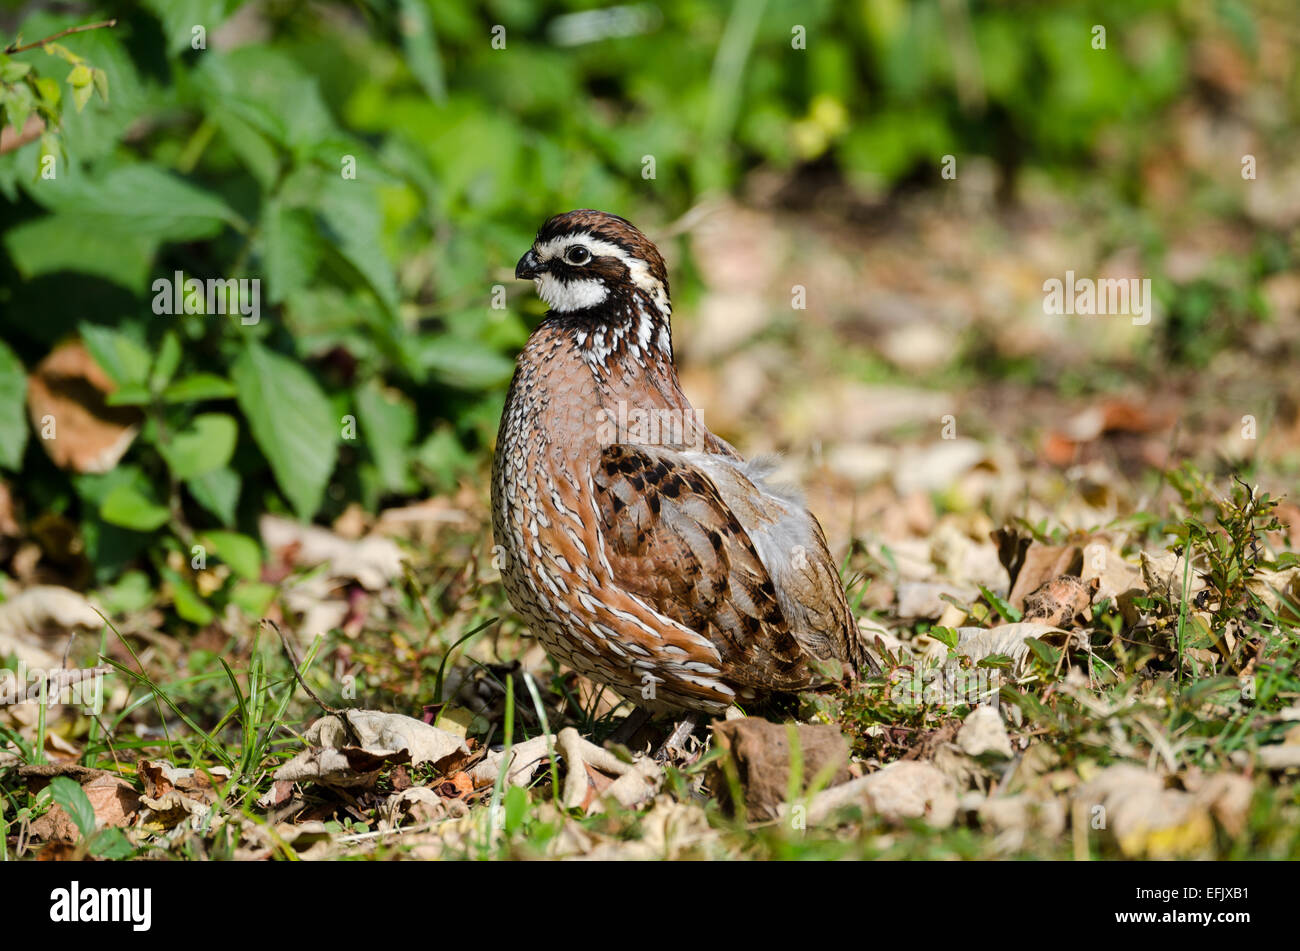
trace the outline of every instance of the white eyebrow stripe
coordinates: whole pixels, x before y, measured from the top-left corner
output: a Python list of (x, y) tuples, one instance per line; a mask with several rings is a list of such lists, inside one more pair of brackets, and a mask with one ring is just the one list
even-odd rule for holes
[(670, 304), (662, 282), (651, 274), (647, 263), (642, 259), (633, 255), (617, 244), (598, 238), (586, 232), (575, 232), (553, 238), (545, 242), (535, 243), (534, 250), (540, 261), (545, 262), (554, 259), (570, 246), (580, 244), (588, 248), (593, 256), (604, 256), (616, 258), (627, 267), (632, 283), (647, 294), (663, 312), (668, 313)]
[(593, 255), (610, 256), (617, 258), (630, 268), (636, 263), (645, 264), (632, 256), (623, 248), (612, 242), (597, 238), (587, 232), (577, 232), (560, 236), (535, 245), (535, 250), (540, 260), (545, 261), (554, 258), (566, 248), (574, 244), (583, 244)]

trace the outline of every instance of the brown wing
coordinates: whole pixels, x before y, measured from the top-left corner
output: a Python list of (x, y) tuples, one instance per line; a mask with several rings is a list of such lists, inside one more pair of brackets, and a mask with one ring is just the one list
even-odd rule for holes
[(618, 444), (605, 448), (594, 476), (598, 511), (615, 584), (639, 596), (661, 613), (708, 638), (721, 656), (725, 680), (763, 690), (797, 690), (819, 681), (791, 629), (772, 580), (752, 540), (711, 479), (679, 453), (655, 448)]
[(797, 493), (769, 482), (769, 465), (761, 460), (748, 463), (712, 455), (689, 454), (687, 458), (704, 470), (731, 511), (750, 538), (773, 583), (790, 629), (807, 654), (822, 661), (836, 660), (847, 664), (852, 674), (881, 672), (868, 650), (849, 607), (835, 561), (831, 555), (821, 526)]

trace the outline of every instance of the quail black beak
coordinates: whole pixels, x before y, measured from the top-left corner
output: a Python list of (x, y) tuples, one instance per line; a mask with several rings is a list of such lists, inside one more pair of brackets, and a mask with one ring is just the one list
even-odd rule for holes
[(536, 277), (541, 270), (540, 263), (534, 251), (530, 248), (520, 259), (516, 265), (515, 276), (518, 279), (530, 279)]

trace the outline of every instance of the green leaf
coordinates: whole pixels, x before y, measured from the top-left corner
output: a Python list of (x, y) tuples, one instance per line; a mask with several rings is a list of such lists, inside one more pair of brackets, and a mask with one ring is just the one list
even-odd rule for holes
[(138, 162), (119, 166), (98, 177), (70, 174), (32, 190), (32, 198), (54, 211), (75, 214), (83, 219), (82, 228), (88, 231), (103, 224), (116, 225), (115, 231), (132, 230), (149, 234), (162, 241), (182, 241), (213, 237), (227, 224), (246, 228), (242, 218), (220, 196), (195, 186), (155, 165)]
[(391, 314), (396, 312), (399, 301), (395, 270), (385, 251), (382, 236), (382, 207), (376, 189), (362, 182), (336, 177), (325, 177), (318, 196), (318, 208), (328, 227), (332, 244), (346, 262), (354, 268)]
[(66, 78), (67, 82), (74, 87), (90, 86), (93, 81), (93, 74), (91, 68), (83, 63), (78, 63), (70, 72)]
[(400, 19), (403, 49), (407, 64), (433, 102), (440, 104), (445, 102), (447, 95), (444, 71), (435, 36), (428, 3), (424, 0), (400, 0)]
[(27, 379), (25, 370), (20, 360), (6, 344), (0, 341), (0, 465), (15, 470), (20, 468), (29, 433), (25, 411)]
[(159, 572), (171, 589), (173, 604), (179, 616), (184, 620), (200, 626), (210, 623), (215, 617), (214, 612), (181, 575), (172, 569), (164, 568)]
[(397, 491), (405, 486), (409, 477), (410, 445), (415, 436), (417, 423), (415, 409), (395, 391), (385, 390), (379, 382), (373, 378), (357, 391), (356, 400), (361, 433), (379, 471), (381, 481), (385, 489)]
[(312, 217), (304, 210), (285, 207), (279, 200), (271, 200), (267, 204), (262, 223), (262, 253), (270, 285), (268, 299), (273, 303), (281, 303), (291, 294), (309, 283), (315, 272), (321, 256), (316, 227)]
[(94, 90), (92, 85), (88, 84), (81, 86), (74, 86), (72, 94), (73, 101), (77, 112), (80, 113), (93, 95)]
[(47, 76), (36, 79), (36, 87), (38, 95), (48, 108), (52, 110), (58, 108), (62, 95), (62, 88), (56, 80)]
[(231, 592), (230, 602), (236, 605), (248, 616), (252, 618), (259, 618), (264, 616), (271, 602), (279, 590), (277, 586), (259, 582), (243, 581), (235, 585)]
[(135, 849), (121, 828), (109, 827), (98, 832), (93, 839), (89, 847), (89, 853), (101, 859), (114, 860), (124, 859), (134, 854)]
[(233, 523), (241, 487), (241, 478), (237, 473), (227, 468), (220, 468), (186, 481), (186, 485), (194, 499), (206, 510), (221, 520), (222, 524), (228, 525)]
[[(209, 50), (192, 76), (208, 108), (230, 111), (273, 140), (298, 153), (306, 153), (314, 146), (338, 134), (337, 128), (320, 93), (318, 80), (283, 51), (260, 44), (250, 44), (224, 53)], [(285, 108), (285, 103), (293, 103), (293, 108)]]
[(154, 531), (167, 522), (170, 513), (167, 508), (148, 498), (135, 487), (129, 484), (120, 484), (109, 492), (100, 505), (100, 516), (105, 522), (135, 531), (142, 532)]
[(32, 68), (29, 62), (11, 59), (5, 56), (0, 66), (0, 81), (7, 83), (14, 83), (25, 77)]
[(415, 342), (417, 363), (444, 383), (470, 390), (486, 389), (509, 380), (514, 371), (514, 361), (477, 341), (427, 335)]
[(263, 134), (243, 119), (226, 109), (214, 105), (208, 115), (217, 125), (228, 144), (266, 193), (272, 190), (279, 173), (280, 161), (275, 148)]
[(79, 327), (80, 336), (88, 351), (103, 371), (120, 387), (133, 384), (144, 385), (147, 381), (152, 360), (148, 352), (131, 337), (121, 332), (99, 324), (83, 323)]
[(51, 42), (42, 44), (41, 48), (49, 55), (56, 56), (75, 66), (83, 61), (83, 57), (74, 53), (61, 43)]
[(102, 69), (97, 68), (93, 70), (93, 81), (94, 87), (103, 102), (108, 103), (109, 97), (108, 74)]
[(504, 797), (504, 828), (508, 835), (518, 830), (526, 817), (529, 803), (529, 796), (526, 788), (522, 786), (511, 786), (507, 791)]
[(169, 404), (177, 404), (209, 400), (233, 398), (236, 394), (236, 388), (230, 381), (211, 373), (199, 372), (183, 378), (167, 386), (162, 393), (163, 401)]
[(1008, 601), (981, 584), (979, 589), (985, 598), (999, 613), (1004, 618), (1013, 622), (1018, 622), (1023, 617), (1022, 612), (1013, 607)]
[(262, 567), (262, 551), (257, 541), (245, 535), (235, 532), (214, 530), (202, 533), (199, 540), (205, 545), (239, 577), (256, 582), (260, 576)]
[(154, 362), (149, 381), (149, 388), (151, 392), (158, 392), (167, 386), (179, 366), (181, 355), (181, 349), (178, 336), (175, 332), (169, 331), (165, 335), (157, 357)]
[(159, 240), (146, 230), (135, 230), (121, 223), (101, 218), (93, 223), (71, 211), (37, 218), (11, 227), (4, 235), (4, 243), (21, 277), (29, 280), (43, 275), (67, 271), (78, 271), (105, 279), (136, 293), (144, 292), (149, 269)]
[(170, 439), (159, 444), (159, 448), (174, 476), (181, 480), (189, 479), (226, 466), (233, 454), (238, 434), (238, 423), (231, 415), (218, 413), (197, 414), (185, 429), (171, 435)]
[(105, 404), (111, 406), (141, 406), (149, 404), (152, 400), (152, 395), (149, 389), (143, 384), (133, 383), (122, 386), (105, 396)]
[(959, 642), (959, 637), (958, 632), (950, 628), (936, 625), (927, 630), (929, 635), (942, 643), (950, 649), (955, 650)]
[(10, 87), (6, 91), (5, 105), (6, 115), (16, 132), (21, 133), (29, 116), (36, 105), (36, 100), (31, 88), (24, 83), (20, 83)]
[(191, 49), (194, 25), (203, 25), (209, 35), (226, 21), (233, 4), (227, 0), (146, 0), (145, 4), (161, 22), (167, 45), (167, 53), (172, 55)]
[(60, 805), (77, 827), (85, 840), (95, 833), (96, 821), (94, 810), (84, 790), (78, 783), (66, 776), (56, 776), (51, 781), (49, 786), (54, 802)]
[(254, 439), (270, 464), (278, 485), (301, 519), (308, 519), (319, 508), (336, 459), (339, 428), (329, 401), (305, 368), (296, 361), (273, 352), (254, 341), (237, 358), (231, 370), (239, 404), (247, 419)]
[(1058, 650), (1051, 645), (1036, 637), (1025, 637), (1024, 642), (1031, 650), (1039, 661), (1049, 668), (1054, 668), (1058, 662), (1060, 654)]

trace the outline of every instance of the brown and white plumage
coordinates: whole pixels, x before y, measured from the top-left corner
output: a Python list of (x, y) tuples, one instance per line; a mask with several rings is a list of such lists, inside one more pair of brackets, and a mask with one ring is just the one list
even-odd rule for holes
[[(654, 713), (722, 712), (732, 703), (827, 683), (826, 661), (841, 661), (851, 675), (871, 666), (820, 527), (795, 494), (770, 484), (764, 466), (745, 462), (732, 447), (706, 430), (681, 390), (673, 364), (668, 279), (656, 247), (624, 218), (581, 209), (548, 220), (515, 275), (534, 280), (551, 309), (519, 357), (498, 435), (492, 485), (495, 536), (504, 553), (503, 579), (511, 601), (553, 657)], [(626, 424), (651, 417), (672, 423), (658, 428)]]

